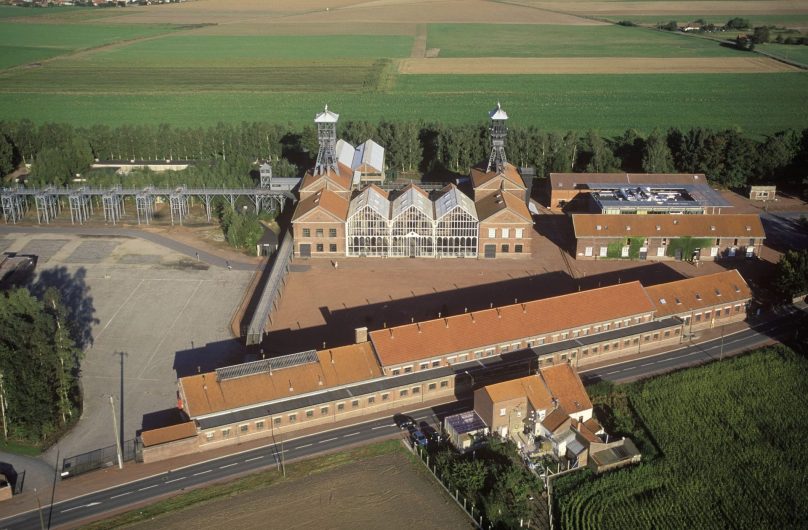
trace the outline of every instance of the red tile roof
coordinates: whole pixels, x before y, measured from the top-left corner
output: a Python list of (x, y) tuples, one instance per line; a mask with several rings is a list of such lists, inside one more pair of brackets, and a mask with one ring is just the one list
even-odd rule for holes
[(299, 202), (293, 215), (292, 221), (295, 222), (310, 212), (319, 208), (329, 213), (344, 222), (347, 218), (349, 206), (349, 201), (333, 192), (326, 189), (323, 189)]
[(195, 424), (193, 421), (183, 423), (169, 426), (145, 431), (141, 432), (141, 439), (145, 447), (149, 447), (196, 436), (197, 432)]
[(382, 365), (389, 366), (487, 346), (603, 321), (613, 320), (652, 311), (654, 307), (639, 282), (630, 282), (561, 296), (463, 314), (450, 317), (373, 331), (369, 334)]
[(470, 175), (472, 181), (473, 187), (476, 188), (500, 176), (519, 189), (526, 189), (525, 185), (516, 167), (509, 163), (506, 163), (503, 168), (503, 172), (487, 171), (483, 168), (471, 168)]
[(532, 222), (532, 217), (524, 201), (506, 191), (498, 191), (479, 200), (475, 204), (479, 221), (484, 221), (498, 213), (506, 209), (529, 222)]
[(656, 214), (652, 215), (632, 214), (617, 215), (601, 214), (579, 214), (572, 216), (573, 226), (576, 238), (587, 237), (629, 237), (633, 236), (650, 237), (702, 237), (706, 238), (735, 237), (761, 238), (766, 236), (758, 214), (725, 214), (721, 215), (703, 214), (678, 215), (670, 214)]
[(718, 305), (730, 304), (751, 299), (752, 295), (751, 290), (744, 279), (737, 270), (733, 269), (712, 274), (646, 287), (646, 291), (656, 307), (656, 317), (663, 317)]

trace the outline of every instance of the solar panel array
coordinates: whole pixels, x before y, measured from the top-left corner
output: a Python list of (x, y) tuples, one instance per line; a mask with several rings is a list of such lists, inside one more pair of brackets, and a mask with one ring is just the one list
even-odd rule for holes
[(261, 373), (269, 373), (273, 371), (305, 364), (317, 363), (319, 360), (316, 350), (309, 350), (303, 352), (236, 365), (219, 368), (215, 370), (218, 381), (239, 378)]
[(463, 434), (485, 428), (487, 426), (483, 420), (473, 410), (446, 417), (446, 422), (459, 434)]

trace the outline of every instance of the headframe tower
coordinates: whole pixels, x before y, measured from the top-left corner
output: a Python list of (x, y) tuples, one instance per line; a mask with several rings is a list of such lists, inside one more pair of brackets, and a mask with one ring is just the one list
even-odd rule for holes
[(498, 101), (496, 108), (489, 112), (489, 117), (491, 121), (490, 129), (492, 144), (492, 148), (486, 171), (489, 172), (493, 169), (498, 173), (502, 172), (507, 161), (504, 147), (507, 134), (507, 129), (506, 122), (508, 118), (507, 114), (501, 107)]
[(325, 174), (330, 169), (339, 174), (337, 163), (336, 148), (336, 124), (340, 115), (328, 110), (328, 105), (325, 105), (324, 111), (317, 114), (314, 121), (317, 125), (319, 147), (315, 169), (315, 174), (320, 175)]

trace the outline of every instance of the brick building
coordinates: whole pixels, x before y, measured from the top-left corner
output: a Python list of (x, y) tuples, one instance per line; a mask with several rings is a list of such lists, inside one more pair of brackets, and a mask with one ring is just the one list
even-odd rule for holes
[(596, 259), (600, 258), (621, 259), (676, 260), (686, 259), (709, 260), (733, 257), (751, 257), (759, 255), (765, 236), (760, 217), (756, 214), (692, 215), (632, 215), (579, 214), (571, 216), (575, 237), (575, 258), (580, 259)]
[(333, 192), (323, 189), (309, 196), (299, 202), (293, 215), (292, 223), (294, 242), (294, 255), (302, 257), (337, 257), (345, 255), (345, 230), (349, 204), (347, 200)]
[[(190, 422), (142, 433), (144, 461), (151, 461), (294, 431), (309, 427), (330, 424), (383, 411), (397, 412), (456, 395), (456, 381), (466, 381), (467, 370), (535, 359), (539, 368), (581, 364), (610, 357), (640, 353), (680, 342), (691, 329), (741, 320), (752, 294), (741, 276), (733, 270), (646, 288), (634, 282), (371, 331), (357, 329), (357, 343), (343, 347), (298, 353), (224, 368), (178, 379), (180, 403)], [(584, 425), (589, 421), (583, 399), (568, 400), (562, 390), (553, 390), (563, 409)], [(555, 433), (561, 425), (551, 424), (549, 411), (541, 423), (548, 432)], [(584, 427), (570, 423), (580, 437)], [(490, 420), (497, 428), (501, 420)]]
[(531, 254), (531, 236), (533, 224), (532, 217), (524, 201), (512, 194), (505, 191), (498, 191), (476, 201), (477, 214), (479, 218), (479, 255), (488, 258), (504, 257), (529, 258)]

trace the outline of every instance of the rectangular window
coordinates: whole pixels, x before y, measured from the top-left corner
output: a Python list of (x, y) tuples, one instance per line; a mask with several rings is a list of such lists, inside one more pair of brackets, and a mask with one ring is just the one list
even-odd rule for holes
[(295, 423), (297, 419), (297, 415), (295, 414), (290, 414), (289, 417), (289, 422), (291, 423)]
[(599, 256), (602, 257), (607, 257), (607, 252), (608, 248), (604, 246), (603, 246), (599, 248)]
[(701, 313), (697, 313), (695, 316), (695, 318), (696, 322), (700, 322), (702, 319), (702, 315)]
[(215, 435), (215, 433), (213, 432), (207, 432), (206, 435), (206, 439), (209, 441), (213, 439)]
[(412, 390), (412, 394), (419, 394), (420, 392), (420, 387), (413, 387)]
[(239, 428), (241, 433), (247, 433), (249, 430), (247, 423), (243, 425), (239, 425), (241, 426)]
[(408, 390), (406, 389), (401, 389), (399, 393), (400, 397), (406, 397), (408, 394)]
[(609, 344), (605, 344), (603, 347), (604, 352), (605, 351), (609, 351), (610, 347), (610, 345)]
[(428, 369), (429, 367), (429, 363), (427, 362), (422, 362), (424, 363), (420, 363), (419, 368), (421, 370)]
[(564, 340), (566, 340), (568, 337), (568, 332), (563, 332), (561, 335), (561, 339)]
[(589, 353), (587, 348), (585, 348), (581, 350), (582, 356), (587, 356), (588, 354)]
[(375, 396), (372, 396), (368, 398), (368, 403), (370, 404), (374, 404), (375, 402)]
[(666, 338), (670, 337), (670, 330), (666, 330), (664, 333), (664, 337)]
[(337, 245), (335, 244), (329, 244), (329, 252), (333, 252), (331, 253), (337, 252)]
[(351, 404), (352, 408), (357, 408), (359, 405), (359, 400), (352, 400)]
[(282, 419), (281, 417), (277, 417), (273, 419), (274, 425), (280, 425), (282, 421)]
[(706, 311), (704, 314), (704, 319), (706, 320), (710, 320), (711, 316), (711, 311)]
[(303, 227), (302, 232), (303, 237), (310, 237), (311, 235), (311, 230), (308, 228), (304, 228)]
[(335, 228), (329, 228), (329, 236), (330, 238), (334, 238), (337, 237), (337, 229)]
[(319, 252), (324, 252), (324, 244), (320, 243), (319, 243), (317, 244), (316, 245), (316, 251)]
[(585, 249), (584, 255), (588, 257), (594, 256), (593, 255), (593, 247), (589, 246), (588, 245)]
[(345, 404), (343, 403), (338, 403), (337, 406), (337, 411), (343, 411), (345, 407)]
[(329, 412), (329, 407), (325, 406), (326, 407), (321, 407), (321, 415), (327, 415)]
[(448, 386), (448, 381), (444, 380), (440, 382), (440, 387), (443, 388), (447, 388)]
[(222, 437), (224, 438), (228, 438), (230, 435), (230, 429), (228, 428), (226, 429), (224, 429), (220, 432), (222, 432)]
[(404, 373), (411, 373), (412, 371), (412, 366), (406, 366), (408, 367), (404, 367)]
[(644, 342), (649, 342), (650, 340), (650, 335), (645, 335), (644, 338)]
[(436, 383), (429, 383), (428, 388), (429, 391), (434, 391), (436, 388)]
[(665, 247), (658, 247), (657, 250), (657, 257), (664, 257), (665, 253)]
[(515, 230), (515, 238), (519, 239), (523, 237), (523, 230), (522, 228), (518, 228), (516, 229)]
[(439, 367), (440, 365), (440, 360), (436, 360), (432, 361), (432, 367)]
[(502, 244), (501, 247), (501, 252), (504, 253), (508, 253), (509, 251), (509, 245), (507, 244)]
[(259, 430), (263, 430), (265, 425), (264, 421), (259, 421), (255, 423), (256, 430), (261, 431)]
[(391, 371), (391, 374), (395, 376), (398, 375), (400, 375), (400, 369), (396, 368)]
[(317, 238), (318, 237), (323, 237), (324, 233), (324, 230), (321, 228), (317, 228), (315, 232)]
[(630, 344), (630, 339), (625, 339), (623, 344), (624, 348), (629, 346)]
[(488, 237), (491, 238), (496, 238), (496, 229), (493, 228), (489, 228), (488, 231)]
[(653, 335), (653, 339), (656, 340), (660, 339), (659, 338), (659, 332), (655, 332)]
[(516, 244), (514, 248), (516, 253), (522, 253), (523, 251), (523, 245), (519, 244)]
[(380, 396), (382, 397), (382, 401), (387, 401), (389, 397), (389, 395), (388, 393), (384, 393)]
[(313, 417), (314, 413), (314, 411), (310, 409), (306, 411), (306, 417), (309, 418)]
[(730, 307), (726, 307), (725, 309), (724, 307), (724, 316), (729, 316), (731, 308)]
[(598, 353), (598, 346), (593, 346), (592, 349), (592, 353), (594, 354)]
[(501, 231), (501, 236), (502, 238), (506, 238), (510, 237), (510, 233), (508, 228), (502, 228)]
[(506, 408), (501, 408), (500, 411), (500, 416), (505, 416), (506, 414)]

